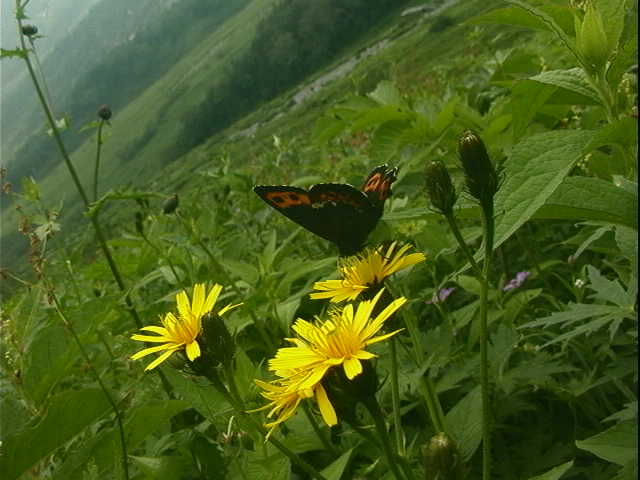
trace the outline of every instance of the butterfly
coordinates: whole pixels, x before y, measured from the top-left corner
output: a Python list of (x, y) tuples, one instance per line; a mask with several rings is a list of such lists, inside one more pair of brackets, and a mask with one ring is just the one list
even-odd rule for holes
[(392, 194), (391, 185), (396, 180), (397, 168), (388, 169), (388, 165), (382, 165), (375, 168), (367, 177), (361, 191), (349, 184), (333, 183), (322, 183), (314, 185), (308, 190), (293, 186), (258, 185), (254, 187), (254, 192), (268, 204), (293, 221), (316, 235), (333, 243), (338, 247), (340, 256), (350, 256), (361, 251), (369, 234), (373, 231), (382, 214), (385, 200)]

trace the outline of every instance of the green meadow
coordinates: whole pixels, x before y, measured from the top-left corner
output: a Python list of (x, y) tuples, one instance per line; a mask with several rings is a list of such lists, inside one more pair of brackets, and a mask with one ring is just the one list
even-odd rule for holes
[[(73, 118), (42, 130), (48, 114), (59, 121), (67, 112), (45, 98), (39, 125), (26, 113), (14, 122), (29, 132), (7, 135), (4, 151), (26, 156), (6, 161), (2, 206), (2, 370), (0, 471), (5, 479), (242, 479), (549, 480), (574, 478), (623, 480), (637, 478), (637, 2), (629, 0), (443, 2), (330, 0), (254, 0), (227, 5), (224, 20), (197, 16), (214, 5), (191, 0), (167, 6), (127, 43), (105, 52), (67, 88), (55, 86)], [(47, 77), (34, 58), (41, 38), (30, 28), (29, 1), (15, 0), (16, 22), (23, 33), (18, 48), (2, 49), (3, 61), (33, 67), (31, 103)], [(97, 109), (110, 100), (91, 93), (109, 91), (110, 75), (90, 86), (101, 65), (115, 65), (125, 60), (134, 84), (113, 93), (112, 112)], [(134, 69), (149, 59), (123, 57), (135, 48), (153, 58), (185, 50), (170, 66), (156, 74)], [(77, 112), (77, 106), (94, 103), (95, 113)]]

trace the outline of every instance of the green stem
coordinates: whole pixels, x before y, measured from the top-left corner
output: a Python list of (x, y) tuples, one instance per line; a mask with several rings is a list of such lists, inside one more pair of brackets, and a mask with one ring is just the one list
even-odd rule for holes
[(98, 186), (99, 176), (100, 158), (102, 142), (102, 129), (105, 121), (101, 118), (98, 128), (97, 139), (96, 158), (94, 171), (93, 194), (93, 201), (96, 202), (98, 197)]
[(308, 402), (301, 402), (302, 408), (309, 422), (317, 436), (320, 440), (327, 451), (335, 458), (339, 457), (339, 453), (336, 449), (335, 446), (331, 443), (318, 424), (315, 417), (311, 411)]
[(398, 382), (398, 363), (397, 340), (395, 336), (389, 339), (391, 367), (391, 385), (392, 405), (394, 421), (394, 426), (396, 446), (396, 450), (400, 456), (404, 455), (404, 432), (402, 427), (402, 423), (400, 407), (399, 389)]
[(388, 463), (394, 477), (398, 480), (406, 480), (399, 468), (386, 427), (381, 409), (375, 397), (364, 399), (363, 403), (370, 413), (380, 440), (380, 444), (384, 455)]
[[(212, 263), (217, 272), (218, 272), (225, 278), (224, 282), (232, 288), (239, 297), (242, 296), (242, 293), (237, 285), (232, 280), (226, 269), (213, 254), (199, 237), (198, 235), (198, 244), (203, 250)], [(264, 328), (263, 322), (262, 322), (256, 317), (255, 313), (251, 311), (249, 313), (258, 331), (269, 351), (271, 355), (275, 354), (276, 350), (275, 346)], [(186, 230), (192, 234), (197, 234), (191, 229), (186, 220), (179, 211), (175, 214), (182, 222)]]
[[(222, 381), (217, 370), (213, 369), (205, 376), (212, 385), (239, 414), (250, 422), (262, 435), (267, 436), (268, 430), (263, 425), (259, 423), (249, 414), (244, 410), (244, 404), (236, 390), (235, 396), (228, 390)], [(323, 476), (301, 458), (272, 436), (268, 436), (268, 441), (281, 452), (285, 455), (295, 464), (311, 476), (317, 480), (327, 480)], [(230, 366), (225, 368), (227, 378), (233, 378), (233, 373)], [(229, 381), (230, 385), (235, 385), (235, 384)]]
[[(82, 185), (61, 137), (60, 133), (56, 125), (55, 119), (28, 55), (27, 53), (24, 58), (32, 81), (50, 127), (55, 142), (61, 154), (75, 186), (85, 207), (88, 209), (90, 205), (89, 199)], [(109, 248), (99, 223), (95, 216), (89, 216), (90, 220), (108, 264), (120, 290), (125, 292), (126, 288)], [(129, 312), (138, 328), (142, 328), (142, 324), (128, 293), (125, 298)], [(22, 22), (20, 16), (17, 19), (19, 29), (21, 46), (26, 53), (27, 50), (22, 31)], [(16, 0), (16, 9), (21, 11), (21, 5), (20, 0)]]
[(452, 215), (444, 215), (445, 218), (456, 240), (460, 246), (464, 254), (472, 268), (477, 276), (481, 274), (481, 270), (476, 261), (473, 254), (467, 245), (458, 227), (455, 217)]
[(489, 201), (483, 203), (481, 210), (484, 235), (484, 250), (482, 274), (478, 279), (480, 284), (479, 314), (480, 318), (480, 357), (481, 379), (482, 413), (483, 447), (483, 480), (489, 480), (491, 468), (491, 422), (490, 395), (488, 373), (489, 366), (488, 361), (488, 280), (493, 250), (494, 230), (493, 203)]
[(122, 419), (122, 415), (117, 406), (114, 400), (108, 391), (100, 376), (93, 365), (91, 358), (85, 349), (71, 322), (68, 321), (57, 298), (54, 290), (51, 286), (47, 285), (47, 287), (53, 300), (55, 308), (63, 323), (74, 339), (86, 361), (89, 368), (100, 387), (105, 395), (115, 414), (118, 427), (123, 458), (122, 463), (125, 479), (129, 479), (128, 466), (128, 458), (125, 434)]

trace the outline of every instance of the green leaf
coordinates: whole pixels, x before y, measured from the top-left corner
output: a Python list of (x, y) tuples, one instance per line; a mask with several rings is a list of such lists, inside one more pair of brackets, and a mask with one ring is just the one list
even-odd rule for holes
[(627, 3), (627, 0), (591, 0), (599, 14), (603, 29), (606, 35), (606, 45), (609, 51), (613, 51), (618, 45), (624, 28)]
[(320, 472), (327, 480), (340, 480), (343, 478), (343, 474), (349, 463), (354, 453), (354, 449), (350, 448), (344, 453), (336, 460), (327, 467)]
[(379, 83), (374, 91), (368, 94), (369, 97), (381, 105), (400, 105), (405, 106), (406, 102), (398, 90), (394, 82), (388, 81), (383, 81)]
[(615, 228), (616, 233), (615, 236), (617, 246), (625, 257), (629, 260), (631, 271), (637, 279), (638, 273), (638, 252), (639, 248), (638, 243), (638, 232), (635, 230), (621, 226)]
[(0, 58), (11, 58), (16, 57), (26, 59), (28, 55), (26, 50), (18, 48), (16, 49), (11, 50), (0, 48)]
[(628, 149), (634, 146), (637, 141), (638, 133), (637, 120), (629, 117), (625, 117), (608, 124), (595, 134), (592, 140), (585, 149), (585, 154), (589, 153), (605, 145), (617, 146), (623, 149)]
[[(97, 435), (93, 436), (79, 448), (70, 455), (55, 475), (55, 479), (65, 480), (79, 477), (89, 459), (94, 459), (99, 471), (103, 473), (114, 466), (115, 462), (120, 462), (122, 458), (122, 450), (119, 428), (114, 424), (111, 428), (103, 430)], [(129, 408), (126, 412), (126, 417), (124, 421), (124, 436), (129, 449), (143, 441), (152, 433), (171, 418), (188, 407), (187, 402), (176, 400), (167, 400), (159, 402), (148, 402), (148, 405)]]
[(481, 393), (480, 388), (477, 387), (470, 392), (447, 413), (446, 418), (451, 434), (456, 442), (461, 460), (464, 462), (469, 460), (480, 444), (482, 436), (482, 416)]
[(176, 456), (144, 457), (129, 455), (129, 458), (133, 465), (150, 478), (160, 480), (179, 480), (183, 477), (184, 470), (187, 465), (186, 459), (182, 457)]
[(591, 265), (587, 265), (587, 269), (589, 280), (587, 288), (596, 292), (588, 298), (591, 298), (612, 303), (616, 305), (629, 308), (632, 310), (636, 302), (636, 292), (632, 289), (628, 292), (624, 290), (618, 279), (610, 280), (601, 275), (597, 269)]
[(566, 47), (575, 55), (578, 60), (580, 60), (580, 55), (575, 46), (573, 41), (550, 14), (543, 10), (520, 0), (503, 0), (504, 2), (518, 7), (529, 14), (536, 17), (540, 20), (565, 43)]
[(41, 421), (35, 426), (9, 436), (3, 440), (2, 451), (0, 458), (0, 469), (5, 480), (12, 480), (17, 478), (37, 463), (43, 460), (105, 415), (111, 411), (111, 406), (104, 393), (101, 389), (94, 388), (76, 391), (69, 391), (53, 396), (47, 412)]
[(586, 450), (607, 461), (621, 465), (625, 465), (638, 457), (638, 430), (636, 421), (632, 420), (617, 424), (605, 431), (581, 441), (576, 441), (576, 446), (582, 450)]
[(637, 230), (638, 197), (610, 183), (596, 178), (574, 176), (576, 177), (566, 177), (541, 208), (535, 214), (535, 218), (548, 218), (582, 220), (603, 222), (626, 226)]
[(532, 217), (548, 199), (562, 182), (575, 163), (582, 157), (582, 151), (593, 136), (593, 132), (562, 130), (542, 133), (528, 137), (513, 147), (511, 156), (504, 162), (504, 175), (506, 180), (496, 195), (495, 210), (498, 220), (495, 231), (496, 247), (506, 240), (523, 224)]
[(617, 89), (623, 75), (631, 64), (632, 65), (637, 58), (637, 49), (638, 39), (637, 35), (635, 35), (625, 43), (616, 53), (607, 71), (607, 79), (612, 88), (613, 89)]
[(558, 70), (545, 72), (530, 78), (517, 82), (512, 91), (512, 104), (514, 131), (514, 138), (518, 139), (523, 135), (529, 123), (545, 104), (579, 105), (601, 105), (600, 100), (596, 92), (588, 81), (582, 69), (575, 68), (568, 70)]
[(613, 48), (609, 46), (607, 37), (600, 13), (593, 2), (588, 2), (585, 14), (576, 31), (577, 47), (587, 63), (583, 62), (583, 66), (590, 69), (595, 67), (595, 69), (604, 71), (606, 61)]
[(557, 480), (561, 478), (573, 465), (573, 461), (571, 461), (558, 466), (545, 473), (534, 477), (530, 477), (529, 480)]
[[(518, 7), (506, 7), (493, 10), (487, 13), (473, 18), (464, 23), (470, 24), (489, 23), (498, 23), (546, 31), (555, 31), (549, 22), (531, 12)], [(574, 16), (569, 7), (551, 5), (549, 6), (539, 7), (539, 11), (544, 13), (555, 23), (557, 27), (568, 35), (574, 35)]]

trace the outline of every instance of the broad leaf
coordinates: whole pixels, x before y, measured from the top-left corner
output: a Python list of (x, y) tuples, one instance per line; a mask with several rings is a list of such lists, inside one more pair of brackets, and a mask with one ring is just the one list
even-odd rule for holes
[(50, 455), (105, 415), (111, 411), (111, 406), (102, 390), (95, 388), (76, 391), (67, 391), (52, 397), (50, 405), (47, 412), (41, 421), (35, 426), (9, 436), (3, 440), (2, 451), (0, 458), (0, 469), (5, 480), (11, 480), (16, 479), (33, 466)]
[(548, 132), (528, 137), (518, 144), (514, 146), (510, 158), (504, 162), (504, 175), (506, 179), (497, 194), (495, 212), (498, 217), (495, 233), (495, 245), (497, 246), (503, 242), (536, 213), (539, 208), (546, 202), (561, 183), (574, 165), (582, 156), (582, 151), (593, 136), (593, 132), (560, 130)]
[(627, 226), (637, 230), (638, 197), (610, 183), (596, 178), (575, 176), (566, 178), (540, 209), (535, 214), (535, 218), (548, 218), (582, 220), (604, 222)]
[(632, 420), (617, 424), (605, 431), (581, 441), (576, 441), (576, 446), (582, 450), (586, 450), (607, 461), (621, 465), (625, 465), (632, 461), (638, 457), (638, 430), (636, 421)]

